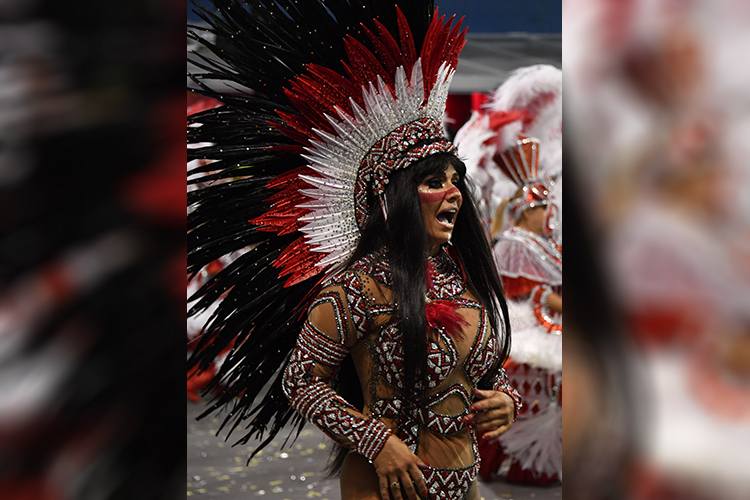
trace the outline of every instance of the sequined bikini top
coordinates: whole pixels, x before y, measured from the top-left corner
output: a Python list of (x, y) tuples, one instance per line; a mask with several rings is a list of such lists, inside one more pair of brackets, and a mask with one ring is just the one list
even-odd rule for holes
[(468, 293), (460, 266), (443, 247), (437, 255), (429, 257), (432, 285), (426, 295), (431, 299), (449, 300), (458, 306), (461, 313), (468, 321), (463, 340), (457, 340), (441, 330), (428, 340), (428, 402), (406, 418), (400, 412), (402, 404), (399, 393), (403, 388), (402, 372), (403, 358), (402, 335), (397, 315), (397, 306), (390, 301), (388, 291), (383, 292), (383, 287), (392, 288), (392, 282), (387, 249), (382, 249), (361, 259), (348, 269), (331, 279), (327, 284), (343, 286), (355, 324), (360, 322), (359, 335), (366, 352), (369, 391), (365, 399), (374, 418), (399, 419), (400, 437), (409, 445), (416, 447), (418, 443), (417, 429), (422, 425), (437, 434), (448, 435), (467, 430), (460, 418), (467, 414), (472, 401), (471, 390), (488, 371), (498, 354), (499, 340), (490, 326), (485, 308)]

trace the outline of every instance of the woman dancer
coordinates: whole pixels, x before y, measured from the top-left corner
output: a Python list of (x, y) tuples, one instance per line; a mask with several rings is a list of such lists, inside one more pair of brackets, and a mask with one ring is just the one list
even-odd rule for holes
[[(220, 256), (239, 251), (241, 255), (194, 294), (193, 316), (219, 302), (195, 347), (188, 367), (207, 366), (231, 346), (207, 391), (222, 387), (206, 414), (226, 407), (229, 433), (242, 423), (247, 430), (242, 442), (269, 433), (257, 452), (291, 420), (299, 429), (308, 418), (339, 443), (343, 449), (330, 471), (342, 470), (342, 498), (477, 498), (478, 434), (505, 432), (521, 404), (515, 392), (506, 384), (501, 364), (509, 349), (507, 309), (486, 237), (469, 197), (462, 164), (455, 155), (456, 147), (442, 136), (445, 100), (465, 33), (433, 11), (433, 2), (404, 2), (400, 7), (386, 2), (256, 2), (250, 11), (239, 1), (215, 0), (217, 12), (202, 11), (217, 42), (195, 37), (222, 61), (196, 60), (208, 72), (193, 77), (201, 92), (226, 104), (189, 117), (189, 158), (212, 160), (210, 175), (194, 178), (202, 187), (189, 193), (189, 271), (194, 274)], [(254, 88), (252, 93), (211, 89), (215, 78)], [(202, 167), (194, 168), (190, 176), (204, 174)]]
[[(496, 318), (503, 299), (499, 280), (493, 269), (489, 249), (477, 212), (468, 194), (463, 163), (452, 154), (437, 154), (393, 174), (385, 194), (387, 220), (378, 206), (373, 208), (359, 244), (343, 271), (329, 278), (312, 307), (284, 377), (285, 390), (294, 407), (346, 449), (341, 482), (342, 498), (403, 498), (477, 498), (478, 492), (472, 487), (479, 467), (477, 437), (494, 438), (507, 430), (519, 405), (517, 394), (508, 385), (499, 362), (506, 357), (507, 339), (501, 337)], [(329, 387), (346, 355), (350, 354), (361, 384), (353, 388), (353, 398), (348, 402)]]

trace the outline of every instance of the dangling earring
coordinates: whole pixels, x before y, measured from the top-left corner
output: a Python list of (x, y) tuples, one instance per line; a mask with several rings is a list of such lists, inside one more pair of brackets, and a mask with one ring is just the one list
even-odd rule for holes
[(379, 200), (384, 219), (387, 223), (387, 207), (386, 209), (387, 202), (385, 193), (383, 193), (383, 194), (379, 196)]

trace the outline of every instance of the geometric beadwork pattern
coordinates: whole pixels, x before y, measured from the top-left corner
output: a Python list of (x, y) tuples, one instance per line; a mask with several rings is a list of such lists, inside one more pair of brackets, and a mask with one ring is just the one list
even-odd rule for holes
[(356, 338), (359, 339), (369, 330), (369, 317), (361, 284), (357, 273), (351, 270), (347, 270), (333, 275), (327, 279), (323, 284), (324, 287), (339, 287), (343, 288), (346, 299), (346, 307), (342, 306), (338, 308), (336, 312), (341, 315), (336, 318), (339, 329), (339, 335), (344, 343), (349, 344), (348, 324), (347, 319), (353, 323)]
[[(471, 396), (461, 384), (454, 384), (449, 388), (442, 391), (428, 399), (422, 407), (418, 408), (417, 413), (420, 423), (431, 431), (439, 434), (448, 435), (454, 434), (467, 428), (468, 424), (464, 422), (460, 419), (469, 413), (468, 408), (471, 404)], [(465, 410), (457, 415), (443, 415), (435, 412), (433, 408), (451, 396), (456, 396), (463, 401)]]
[[(428, 495), (426, 500), (464, 500), (468, 497), (471, 487), (477, 476), (479, 469), (479, 461), (477, 460), (474, 464), (468, 467), (460, 469), (444, 469), (427, 467), (422, 469), (426, 484), (428, 485)], [(476, 442), (476, 438), (472, 430), (472, 437), (474, 456), (479, 458), (479, 454)]]
[(429, 277), (431, 285), (429, 292), (429, 299), (436, 300), (454, 299), (464, 292), (465, 286), (461, 271), (455, 261), (451, 258), (446, 250), (442, 249), (437, 255), (428, 257), (428, 267), (431, 271)]
[[(472, 302), (458, 297), (467, 289), (459, 268), (447, 251), (443, 249), (437, 255), (428, 257), (429, 269), (431, 269), (430, 276), (432, 287), (428, 290), (430, 299), (435, 300), (456, 300), (463, 307), (463, 303)], [(389, 257), (389, 251), (386, 247), (364, 257), (351, 266), (352, 270), (366, 274), (388, 288), (392, 286), (392, 279), (388, 265)], [(337, 283), (341, 282), (342, 273), (332, 279)]]
[(440, 334), (447, 349), (442, 349), (438, 343), (428, 338), (427, 361), (428, 374), (427, 372), (428, 386), (431, 390), (441, 384), (446, 378), (457, 366), (459, 354), (450, 336), (441, 331)]
[[(491, 331), (485, 314), (480, 314), (480, 333), (478, 336), (478, 341), (474, 344), (466, 361), (464, 366), (465, 372), (471, 381), (475, 386), (481, 380), (482, 376), (493, 364), (498, 354), (498, 343), (496, 333)], [(486, 346), (482, 347), (482, 339), (487, 338)]]
[[(313, 307), (329, 303), (335, 311), (338, 339), (347, 339), (347, 343), (332, 341), (333, 332), (325, 334), (308, 325), (303, 331), (286, 374), (284, 387), (297, 410), (340, 444), (351, 448), (371, 459), (376, 456), (391, 432), (380, 419), (396, 422), (398, 437), (417, 454), (419, 449), (420, 432), (428, 431), (437, 436), (457, 436), (451, 439), (469, 439), (474, 450), (475, 463), (468, 467), (451, 469), (422, 468), (429, 490), (428, 499), (444, 499), (465, 498), (477, 476), (479, 466), (476, 433), (461, 419), (468, 414), (473, 400), (471, 390), (493, 366), (500, 341), (499, 334), (490, 328), (487, 312), (478, 302), (465, 298), (466, 285), (460, 268), (446, 250), (431, 258), (428, 268), (432, 287), (428, 292), (429, 298), (449, 301), (456, 308), (477, 311), (477, 324), (462, 332), (471, 342), (460, 342), (441, 330), (428, 340), (428, 397), (420, 407), (405, 409), (399, 396), (403, 386), (403, 337), (394, 305), (368, 301), (363, 284), (374, 280), (377, 286), (393, 286), (386, 249), (360, 259), (347, 270), (334, 274), (323, 283), (324, 287), (333, 286), (318, 297)], [(349, 351), (348, 346), (365, 339), (371, 367), (370, 379), (361, 382), (367, 387), (378, 387), (380, 392), (369, 393), (368, 407), (370, 418), (364, 418), (354, 408), (332, 391), (329, 385), (341, 360)], [(494, 376), (494, 389), (508, 393), (515, 401), (517, 411), (521, 406), (520, 395), (509, 385), (504, 371), (500, 369)], [(436, 408), (444, 407), (447, 399), (460, 401), (459, 411), (449, 415), (439, 413)], [(467, 382), (444, 383), (458, 370), (463, 370)], [(391, 316), (378, 328), (373, 330), (374, 318), (380, 315)], [(352, 323), (357, 337), (349, 339), (345, 331)]]
[(403, 383), (402, 374), (404, 361), (401, 334), (394, 324), (390, 324), (383, 329), (374, 345), (374, 350), (376, 357), (374, 361), (378, 369), (380, 377), (389, 384), (399, 389), (403, 389)]
[[(348, 325), (346, 325), (346, 309), (342, 299), (341, 294), (332, 291), (320, 293), (308, 310), (312, 310), (322, 304), (327, 303), (332, 306), (336, 323), (336, 327), (338, 334), (338, 342), (345, 345), (349, 345), (348, 332)], [(308, 327), (307, 323), (303, 328)], [(312, 328), (311, 324), (309, 327)]]
[(425, 140), (434, 140), (443, 136), (443, 127), (439, 120), (425, 117), (413, 121), (396, 128), (372, 146), (360, 165), (357, 181), (354, 187), (355, 198), (356, 219), (360, 227), (364, 225), (367, 214), (367, 186), (372, 184), (375, 195), (382, 195), (388, 182), (388, 174), (394, 171), (407, 166), (412, 162), (438, 152), (455, 152), (456, 148), (449, 141), (441, 140), (433, 144), (433, 150), (429, 152), (421, 152), (413, 158), (403, 154), (420, 141)]
[(292, 405), (303, 417), (317, 426), (338, 444), (352, 448), (369, 459), (374, 459), (391, 433), (387, 426), (378, 420), (365, 418), (358, 413), (356, 409), (337, 394), (330, 386), (330, 382), (335, 376), (335, 369), (348, 352), (347, 346), (336, 342), (318, 332), (307, 322), (299, 337), (298, 344), (286, 369), (283, 379), (283, 390)]

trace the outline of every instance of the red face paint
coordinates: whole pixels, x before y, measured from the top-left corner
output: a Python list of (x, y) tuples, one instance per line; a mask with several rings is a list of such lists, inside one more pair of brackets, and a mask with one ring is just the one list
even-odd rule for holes
[(445, 198), (453, 196), (455, 194), (459, 194), (459, 200), (462, 200), (459, 189), (454, 186), (447, 191), (425, 192), (419, 191), (419, 199), (421, 203), (434, 203), (442, 200)]
[(458, 188), (454, 186), (449, 190), (448, 191), (445, 195), (446, 198), (450, 197), (457, 193), (458, 196), (458, 203), (460, 204), (462, 201), (462, 196), (459, 189)]
[[(460, 190), (454, 185), (457, 176), (454, 168), (449, 166), (442, 176), (436, 177), (440, 182), (433, 182), (433, 178), (428, 178), (419, 185), (418, 192), (428, 245), (428, 250), (432, 255), (439, 250), (440, 246), (450, 241), (456, 219), (451, 217), (451, 223), (446, 220), (437, 218), (442, 211), (451, 208), (460, 209), (462, 198)], [(432, 185), (441, 187), (429, 187)]]
[(419, 199), (421, 203), (433, 203), (441, 201), (445, 197), (445, 193), (441, 191), (435, 192), (423, 192), (421, 191), (417, 194), (419, 195)]

